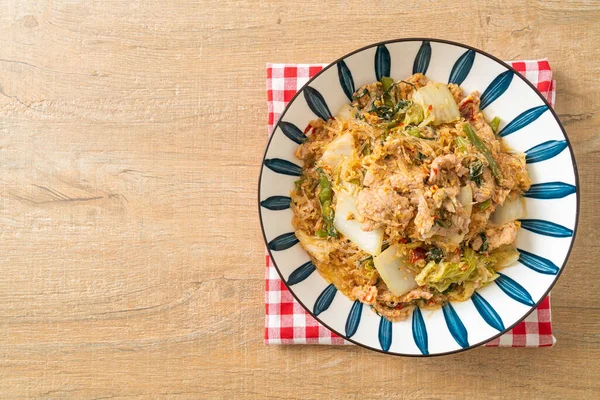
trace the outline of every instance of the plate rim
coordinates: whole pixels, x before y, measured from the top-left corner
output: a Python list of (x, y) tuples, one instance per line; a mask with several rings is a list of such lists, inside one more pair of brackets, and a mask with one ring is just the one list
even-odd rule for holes
[[(293, 297), (309, 315), (316, 319), (319, 323), (343, 339), (366, 349), (388, 355), (399, 357), (435, 357), (459, 353), (481, 346), (505, 334), (526, 319), (544, 300), (558, 281), (568, 262), (576, 239), (579, 224), (580, 206), (580, 185), (577, 164), (571, 143), (562, 123), (554, 109), (535, 86), (511, 66), (502, 60), (480, 49), (457, 42), (443, 39), (419, 37), (408, 37), (375, 42), (343, 55), (330, 63), (306, 82), (295, 94), (285, 107), (274, 126), (265, 148), (259, 173), (257, 199), (259, 218), (264, 243), (272, 263), (280, 278)], [(353, 55), (374, 47), (391, 43), (412, 42), (423, 42), (425, 41), (447, 44), (470, 50), (488, 57), (514, 73), (519, 78), (531, 88), (548, 108), (563, 134), (569, 150), (575, 179), (576, 196), (575, 222), (570, 245), (563, 262), (556, 276), (546, 291), (534, 305), (520, 318), (510, 326), (489, 338), (466, 347), (442, 353), (426, 354), (410, 354), (386, 351), (364, 344), (352, 339), (332, 328), (310, 310), (298, 297), (288, 284), (276, 263), (271, 250), (268, 246), (268, 240), (265, 233), (261, 203), (261, 188), (264, 165), (275, 131), (279, 126), (290, 106), (309, 84), (330, 68), (334, 67), (339, 62)]]

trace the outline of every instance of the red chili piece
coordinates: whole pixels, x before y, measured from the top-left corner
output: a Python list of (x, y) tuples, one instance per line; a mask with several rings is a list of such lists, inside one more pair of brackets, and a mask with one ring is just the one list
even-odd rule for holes
[(426, 255), (426, 250), (421, 247), (419, 247), (412, 250), (411, 250), (409, 263), (414, 263), (422, 259), (425, 259)]
[(305, 135), (309, 133), (308, 132), (312, 129), (312, 125), (309, 123), (306, 127), (304, 131), (304, 133)]

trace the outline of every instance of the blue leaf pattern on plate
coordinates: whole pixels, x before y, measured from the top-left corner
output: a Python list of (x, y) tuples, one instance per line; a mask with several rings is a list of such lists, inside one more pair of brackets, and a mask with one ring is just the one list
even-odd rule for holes
[(346, 337), (351, 338), (356, 332), (360, 322), (362, 313), (363, 305), (359, 300), (355, 300), (352, 306), (346, 322), (345, 329)]
[(528, 252), (524, 250), (518, 249), (520, 255), (519, 262), (533, 270), (540, 273), (550, 275), (555, 275), (558, 273), (559, 269), (553, 262), (547, 259), (532, 253)]
[(526, 197), (538, 199), (556, 199), (565, 197), (571, 194), (576, 193), (576, 187), (573, 185), (561, 182), (547, 182), (543, 183), (531, 185), (530, 189), (524, 193), (525, 198)]
[(530, 231), (536, 233), (547, 236), (555, 237), (559, 238), (570, 237), (573, 235), (573, 231), (561, 225), (551, 222), (542, 220), (534, 219), (521, 219), (521, 227)]
[(534, 163), (543, 161), (552, 158), (557, 155), (561, 153), (567, 146), (567, 142), (564, 140), (558, 141), (554, 140), (550, 140), (545, 142), (530, 149), (525, 151), (526, 155), (526, 163)]
[(299, 166), (289, 161), (283, 159), (275, 158), (273, 159), (266, 159), (263, 164), (273, 171), (281, 174), (293, 176), (302, 176), (302, 168)]
[(319, 296), (316, 301), (313, 308), (313, 312), (316, 317), (321, 313), (329, 308), (337, 292), (337, 288), (331, 283)]
[(316, 269), (313, 263), (309, 261), (299, 267), (292, 272), (287, 280), (287, 284), (291, 286), (298, 283), (303, 281), (311, 275)]
[(420, 308), (414, 308), (412, 319), (412, 330), (413, 336), (415, 343), (423, 355), (429, 355), (428, 346), (428, 336), (426, 328), (422, 314)]
[(476, 53), (472, 50), (468, 50), (457, 60), (452, 69), (449, 78), (448, 83), (453, 83), (459, 85), (461, 85), (468, 75), (473, 65)]
[(525, 305), (530, 306), (534, 306), (535, 304), (531, 296), (527, 290), (522, 286), (518, 283), (504, 274), (498, 273), (499, 277), (494, 280), (494, 281), (500, 288), (503, 292), (513, 299)]
[(504, 137), (519, 130), (533, 122), (539, 118), (542, 114), (548, 110), (548, 108), (545, 104), (541, 106), (535, 107), (525, 111), (519, 115), (504, 127), (498, 134), (500, 137)]
[(391, 59), (389, 51), (385, 45), (378, 45), (375, 56), (375, 67), (376, 77), (379, 82), (383, 76), (390, 77), (391, 63)]
[(494, 309), (481, 295), (476, 292), (474, 292), (471, 298), (472, 302), (474, 303), (475, 307), (484, 320), (493, 328), (499, 331), (503, 331), (505, 328), (503, 322), (501, 318)]
[(413, 64), (413, 74), (419, 73), (426, 74), (429, 64), (431, 56), (431, 45), (429, 41), (423, 41), (423, 42), (418, 52)]
[(282, 121), (278, 124), (284, 134), (291, 140), (298, 144), (302, 144), (307, 138), (301, 130), (295, 125), (288, 122)]
[(333, 117), (323, 97), (319, 91), (307, 85), (304, 90), (304, 96), (307, 103), (312, 112), (320, 118), (326, 121)]
[(352, 101), (352, 98), (355, 91), (355, 88), (353, 79), (352, 74), (350, 70), (344, 61), (341, 61), (337, 63), (338, 72), (338, 76), (340, 83), (344, 92), (350, 101)]
[(508, 70), (503, 73), (497, 76), (485, 90), (480, 98), (480, 108), (481, 110), (485, 109), (488, 105), (492, 103), (506, 91), (510, 85), (514, 74), (511, 70)]
[(381, 347), (383, 351), (387, 352), (391, 346), (392, 338), (392, 323), (384, 317), (381, 317), (379, 327), (378, 336)]
[(455, 340), (461, 347), (465, 348), (469, 346), (468, 339), (468, 335), (467, 330), (452, 306), (449, 302), (445, 302), (442, 307), (444, 317), (449, 330), (451, 334)]
[(286, 196), (272, 196), (260, 202), (261, 206), (270, 210), (282, 210), (290, 208), (291, 198)]
[(268, 246), (270, 250), (276, 251), (280, 251), (288, 249), (298, 243), (300, 241), (296, 237), (294, 232), (290, 232), (281, 235), (270, 241)]

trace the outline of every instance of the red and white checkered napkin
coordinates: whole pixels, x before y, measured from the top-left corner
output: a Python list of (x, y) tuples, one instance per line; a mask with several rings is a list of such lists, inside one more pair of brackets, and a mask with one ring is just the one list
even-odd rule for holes
[[(298, 304), (280, 278), (268, 254), (266, 258), (266, 299), (265, 344), (351, 344), (321, 325)], [(268, 128), (269, 135), (287, 104), (301, 87), (327, 64), (282, 64), (268, 63), (267, 68)], [(509, 332), (485, 345), (491, 347), (541, 347), (552, 346), (556, 341), (552, 333), (550, 301), (549, 295), (526, 319)], [(555, 83), (552, 79), (552, 71), (547, 59), (527, 61), (513, 61), (508, 63), (536, 86), (553, 106), (555, 98)]]

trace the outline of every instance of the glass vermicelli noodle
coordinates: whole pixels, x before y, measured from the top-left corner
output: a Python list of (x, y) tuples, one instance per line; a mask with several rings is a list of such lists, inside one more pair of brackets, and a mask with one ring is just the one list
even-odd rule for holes
[(371, 306), (375, 312), (393, 321), (407, 318), (416, 306), (427, 308), (439, 307), (446, 301), (461, 301), (470, 298), (474, 291), (493, 281), (500, 269), (518, 261), (519, 254), (514, 245), (521, 218), (526, 214), (522, 194), (532, 185), (526, 169), (525, 156), (506, 147), (496, 134), (500, 121), (497, 117), (487, 122), (479, 108), (479, 92), (465, 95), (459, 85), (430, 82), (423, 74), (416, 74), (398, 82), (386, 76), (379, 81), (362, 86), (354, 93), (352, 102), (348, 104), (333, 119), (311, 121), (307, 131), (307, 140), (297, 149), (296, 156), (304, 162), (303, 173), (291, 193), (294, 225), (297, 237), (320, 273), (348, 297)]

